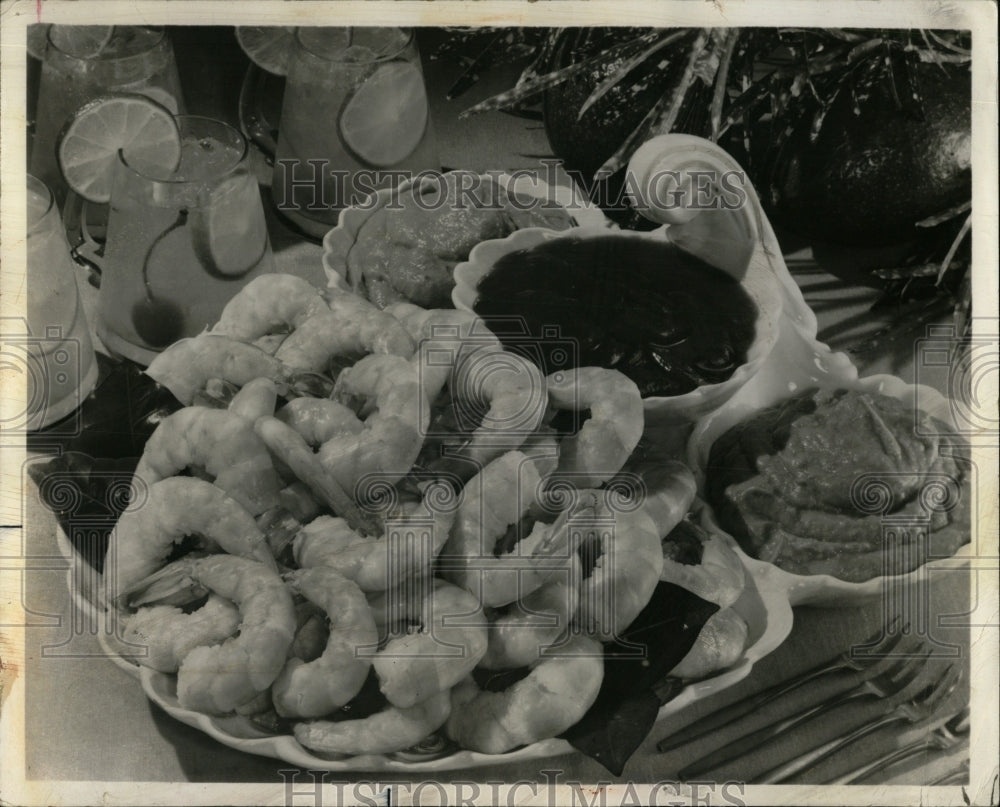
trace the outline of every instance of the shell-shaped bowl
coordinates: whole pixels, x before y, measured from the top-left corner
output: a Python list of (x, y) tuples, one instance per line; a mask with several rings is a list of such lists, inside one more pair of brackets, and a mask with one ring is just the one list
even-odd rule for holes
[[(394, 196), (414, 186), (420, 187), (439, 181), (429, 176), (421, 175), (411, 180), (407, 180), (398, 187), (379, 190), (363, 202), (346, 208), (340, 212), (337, 226), (328, 232), (323, 241), (323, 266), (330, 288), (351, 288), (354, 280), (349, 274), (347, 258), (356, 241), (361, 229), (374, 213), (388, 205)], [(613, 226), (597, 206), (590, 202), (578, 189), (559, 184), (550, 184), (533, 175), (525, 173), (511, 174), (500, 173), (480, 176), (484, 179), (491, 179), (518, 197), (526, 197), (566, 211), (579, 226), (606, 228)]]
[[(654, 426), (693, 421), (702, 415), (719, 407), (752, 378), (767, 358), (777, 340), (783, 305), (783, 296), (780, 283), (770, 267), (759, 262), (750, 262), (739, 281), (755, 304), (758, 312), (754, 339), (747, 352), (747, 360), (724, 382), (703, 385), (683, 395), (644, 398), (646, 424)], [(455, 269), (455, 287), (451, 296), (456, 308), (473, 311), (479, 294), (477, 286), (503, 256), (560, 238), (602, 238), (610, 236), (618, 238), (667, 242), (672, 240), (670, 228), (665, 227), (649, 232), (618, 230), (609, 231), (605, 228), (581, 227), (559, 232), (538, 228), (528, 228), (514, 232), (505, 238), (484, 241), (473, 248), (467, 261), (458, 264)]]
[[(844, 353), (834, 353), (786, 321), (774, 351), (757, 375), (723, 406), (701, 418), (695, 425), (687, 445), (687, 462), (695, 472), (701, 497), (705, 499), (705, 475), (712, 444), (727, 430), (761, 410), (777, 403), (802, 390), (813, 388), (829, 390), (844, 389), (884, 394), (896, 398), (911, 408), (925, 412), (950, 428), (954, 428), (951, 402), (935, 389), (922, 385), (912, 385), (892, 375), (876, 375), (859, 378), (856, 369)], [(862, 582), (849, 582), (827, 574), (815, 575), (793, 574), (772, 564), (749, 557), (733, 537), (720, 528), (709, 504), (702, 512), (706, 525), (726, 536), (746, 564), (762, 564), (769, 567), (772, 584), (783, 590), (793, 606), (804, 604), (835, 607), (863, 602), (883, 595), (887, 586), (912, 583), (932, 569), (961, 569), (966, 565), (974, 546), (966, 543), (952, 558), (938, 558), (906, 574), (876, 577)]]

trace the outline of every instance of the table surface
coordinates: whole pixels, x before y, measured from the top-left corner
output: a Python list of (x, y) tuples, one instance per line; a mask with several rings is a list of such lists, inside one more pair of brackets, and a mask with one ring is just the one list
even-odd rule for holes
[[(147, 701), (137, 681), (102, 655), (95, 635), (72, 629), (75, 616), (63, 568), (27, 573), (24, 606), (36, 625), (26, 633), (26, 778), (48, 780), (281, 783), (286, 763), (236, 752), (173, 720)], [(721, 735), (665, 754), (656, 752), (655, 741), (725, 702), (737, 700), (862, 642), (888, 620), (887, 605), (878, 599), (838, 609), (797, 607), (792, 632), (782, 646), (760, 662), (743, 682), (715, 697), (687, 708), (667, 725), (657, 727), (630, 760), (620, 781), (651, 782), (673, 779), (679, 769), (724, 739)], [(485, 96), (510, 86), (517, 73), (502, 70), (488, 76), (458, 101), (446, 101), (443, 90), (456, 75), (454, 63), (424, 64), (443, 164), (480, 170), (534, 167), (550, 152), (541, 123), (494, 112), (460, 121), (457, 112)], [(820, 320), (820, 338), (836, 349), (850, 350), (863, 375), (887, 371), (913, 381), (912, 349), (876, 350), (880, 336), (895, 321), (893, 312), (869, 313), (878, 292), (845, 283), (821, 270), (806, 249), (786, 256), (786, 262)], [(819, 723), (789, 734), (775, 750), (747, 755), (739, 763), (712, 773), (713, 778), (747, 781), (808, 742), (814, 745), (870, 718), (882, 705), (869, 703), (847, 707)], [(466, 780), (542, 780), (542, 769), (559, 770), (563, 781), (615, 781), (602, 766), (574, 752), (556, 759), (478, 768), (434, 777), (445, 782), (456, 776)], [(823, 782), (928, 729), (924, 727), (881, 731), (808, 772), (800, 781)], [(324, 283), (317, 245), (303, 243), (272, 219), (272, 239), (278, 268)], [(25, 477), (25, 543), (35, 557), (58, 557), (55, 518), (38, 502), (37, 491)], [(930, 615), (960, 615), (970, 611), (967, 575), (934, 574), (920, 588)], [(957, 765), (958, 756), (923, 756), (882, 776), (881, 781), (910, 784), (928, 783)], [(968, 682), (968, 629), (931, 620), (926, 632), (935, 654), (954, 655)], [(802, 698), (793, 697), (758, 714), (747, 728), (793, 710)], [(941, 715), (953, 713), (968, 698), (965, 682)], [(828, 692), (857, 680), (848, 676), (825, 682)], [(92, 311), (94, 291), (83, 281), (86, 307)], [(413, 778), (378, 774), (383, 782)], [(188, 97), (189, 111), (203, 111)], [(821, 686), (807, 696), (815, 699)]]

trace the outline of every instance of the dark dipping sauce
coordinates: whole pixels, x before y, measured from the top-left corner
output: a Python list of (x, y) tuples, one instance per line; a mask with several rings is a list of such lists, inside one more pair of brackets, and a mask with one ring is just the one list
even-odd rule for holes
[(593, 238), (560, 238), (503, 256), (479, 283), (475, 310), (508, 348), (537, 362), (541, 358), (546, 374), (566, 367), (565, 351), (575, 352), (575, 366), (601, 366), (618, 370), (635, 382), (644, 397), (682, 395), (702, 385), (726, 381), (744, 361), (754, 337), (758, 308), (742, 286), (729, 275), (667, 242), (611, 235)]

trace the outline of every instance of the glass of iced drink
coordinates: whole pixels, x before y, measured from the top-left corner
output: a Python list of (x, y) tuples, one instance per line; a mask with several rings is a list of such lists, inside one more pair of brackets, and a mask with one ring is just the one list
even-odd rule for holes
[[(69, 119), (83, 104), (109, 92), (130, 92), (142, 94), (162, 104), (174, 114), (184, 111), (175, 58), (169, 39), (162, 28), (130, 26), (81, 26), (53, 25), (49, 28), (43, 56), (36, 115), (36, 126), (29, 170), (51, 188), (61, 209), (66, 198), (67, 187), (58, 165), (57, 146), (59, 135)], [(100, 220), (107, 212), (99, 211), (93, 216)]]
[(25, 340), (28, 429), (35, 430), (46, 427), (68, 415), (78, 407), (95, 386), (98, 370), (87, 321), (84, 315), (76, 279), (76, 271), (53, 195), (43, 182), (29, 175), (27, 179), (26, 209), (27, 213), (27, 306), (29, 334)]
[(271, 192), (278, 210), (309, 235), (320, 238), (336, 224), (340, 210), (361, 200), (374, 190), (399, 183), (402, 177), (440, 168), (418, 51), (412, 30), (396, 28), (297, 28), (284, 93)]
[(103, 260), (99, 301), (98, 336), (112, 352), (147, 365), (158, 351), (180, 338), (193, 336), (215, 323), (226, 302), (255, 276), (275, 270), (258, 185), (249, 163), (247, 140), (235, 129), (217, 120), (194, 116), (179, 116), (180, 158), (174, 170), (131, 163), (122, 151), (117, 156), (112, 183), (107, 243)]

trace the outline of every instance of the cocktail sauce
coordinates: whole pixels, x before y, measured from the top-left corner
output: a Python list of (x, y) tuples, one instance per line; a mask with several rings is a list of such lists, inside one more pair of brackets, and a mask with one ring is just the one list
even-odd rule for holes
[(702, 385), (723, 382), (744, 362), (755, 333), (757, 307), (739, 282), (720, 270), (669, 243), (640, 238), (611, 235), (585, 238), (564, 237), (504, 255), (479, 283), (475, 310), (509, 348), (553, 367), (564, 366), (564, 351), (571, 350), (575, 366), (600, 366), (617, 369), (635, 381), (644, 396), (673, 396), (687, 393)]

